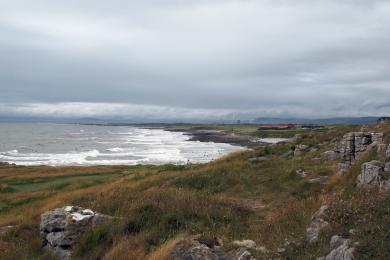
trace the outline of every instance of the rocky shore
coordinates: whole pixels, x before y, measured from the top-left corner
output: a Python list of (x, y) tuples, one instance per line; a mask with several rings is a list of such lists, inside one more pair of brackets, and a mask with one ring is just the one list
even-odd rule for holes
[(266, 142), (263, 142), (257, 138), (252, 137), (248, 136), (237, 135), (232, 133), (227, 133), (223, 131), (217, 130), (210, 130), (188, 129), (184, 128), (176, 127), (175, 128), (167, 126), (168, 127), (163, 127), (164, 130), (169, 131), (179, 132), (183, 132), (187, 135), (191, 136), (190, 141), (210, 142), (221, 143), (225, 143), (233, 145), (241, 146), (249, 148), (254, 148), (263, 146), (267, 144)]

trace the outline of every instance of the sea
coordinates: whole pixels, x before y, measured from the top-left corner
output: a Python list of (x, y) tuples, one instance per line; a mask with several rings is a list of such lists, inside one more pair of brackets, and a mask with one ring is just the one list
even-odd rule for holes
[(244, 149), (243, 147), (222, 143), (190, 141), (191, 136), (181, 132), (173, 132), (160, 129), (151, 129), (129, 126), (112, 126), (65, 124), (46, 124), (30, 123), (26, 124), (16, 123), (0, 123), (0, 162), (5, 162), (30, 166), (40, 165), (61, 166), (123, 165), (135, 165), (139, 164), (148, 165), (175, 164), (206, 163), (219, 158), (227, 154)]

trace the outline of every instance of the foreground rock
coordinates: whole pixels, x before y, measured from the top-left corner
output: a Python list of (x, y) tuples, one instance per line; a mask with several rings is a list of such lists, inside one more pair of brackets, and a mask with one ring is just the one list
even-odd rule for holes
[(354, 259), (354, 254), (355, 250), (352, 246), (351, 248), (352, 241), (349, 239), (344, 238), (338, 235), (334, 235), (336, 236), (332, 236), (330, 243), (332, 250), (326, 257), (320, 257), (319, 260), (350, 260)]
[[(241, 247), (226, 254), (222, 249), (222, 245), (219, 239), (204, 239), (202, 236), (198, 235), (184, 239), (177, 243), (171, 255), (171, 260), (257, 260), (251, 254), (245, 247)], [(247, 244), (253, 244), (251, 243), (245, 243), (249, 241), (249, 240), (244, 243)]]
[(57, 208), (46, 212), (41, 215), (40, 231), (44, 239), (44, 248), (51, 251), (60, 259), (70, 259), (72, 248), (83, 233), (90, 229), (98, 226), (113, 217), (93, 212), (92, 210), (74, 206), (67, 206), (62, 208)]
[(361, 174), (358, 176), (357, 181), (357, 186), (361, 188), (371, 188), (377, 186), (383, 188), (385, 188), (390, 187), (390, 183), (388, 179), (389, 172), (388, 165), (383, 163), (379, 161), (375, 161), (368, 162), (363, 164)]
[(307, 229), (306, 234), (306, 241), (309, 243), (313, 243), (317, 241), (318, 239), (319, 234), (323, 228), (324, 229), (329, 223), (328, 222), (324, 220), (325, 215), (328, 210), (328, 206), (327, 205), (323, 205), (312, 217), (312, 221)]

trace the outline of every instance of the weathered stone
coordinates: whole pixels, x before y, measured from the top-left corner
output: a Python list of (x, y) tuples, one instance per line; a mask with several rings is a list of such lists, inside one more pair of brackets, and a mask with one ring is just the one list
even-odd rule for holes
[(378, 161), (373, 161), (365, 163), (362, 166), (362, 171), (360, 175), (358, 176), (357, 181), (357, 186), (365, 188), (369, 187), (378, 186), (385, 180), (384, 175), (384, 167), (382, 163)]
[(390, 172), (390, 162), (386, 162), (388, 163), (385, 163), (384, 170), (385, 174), (386, 173)]
[(325, 257), (319, 257), (318, 260), (350, 260), (354, 259), (354, 255), (355, 249), (351, 246), (352, 240), (350, 239), (344, 238), (338, 235), (334, 235), (331, 239), (330, 244), (332, 251)]
[(390, 143), (388, 146), (385, 154), (386, 158), (389, 158), (390, 156)]
[(232, 244), (240, 247), (248, 248), (252, 249), (256, 248), (256, 242), (252, 240), (244, 240), (240, 241), (236, 240), (237, 241), (233, 241)]
[(233, 251), (228, 254), (227, 259), (236, 260), (256, 260), (248, 250), (245, 249), (247, 248), (239, 248)]
[(296, 170), (296, 174), (301, 177), (303, 178), (306, 177), (307, 173), (306, 174), (305, 170), (301, 169), (297, 169), (299, 170)]
[(328, 260), (352, 260), (354, 259), (354, 255), (355, 249), (350, 247), (349, 246), (350, 241), (348, 240), (347, 240), (343, 242), (343, 244), (334, 249), (327, 255), (325, 259)]
[(323, 157), (328, 160), (336, 160), (340, 159), (341, 156), (339, 152), (333, 151), (327, 151), (323, 153)]
[(294, 152), (294, 156), (300, 156), (309, 151), (310, 149), (307, 145), (299, 144), (300, 145), (296, 145)]
[(333, 248), (339, 247), (341, 245), (345, 243), (343, 242), (349, 241), (347, 242), (351, 241), (347, 239), (342, 237), (343, 236), (335, 235), (331, 237), (330, 243), (330, 247)]
[(342, 162), (337, 165), (338, 171), (339, 174), (341, 175), (345, 175), (348, 171), (350, 167), (351, 164), (348, 162)]
[(311, 223), (307, 229), (306, 234), (306, 239), (308, 243), (312, 243), (317, 242), (320, 231), (328, 225), (329, 223), (323, 219), (326, 214), (328, 207), (327, 205), (323, 205), (318, 211), (313, 214)]
[(328, 176), (321, 176), (307, 180), (307, 183), (318, 183), (324, 185), (328, 183), (329, 176), (328, 178)]
[(13, 228), (15, 227), (10, 225), (9, 225), (7, 226), (0, 226), (0, 236), (6, 234), (7, 234), (7, 232)]
[(356, 132), (350, 132), (343, 136), (340, 142), (336, 143), (335, 152), (340, 154), (341, 163), (338, 166), (339, 171), (341, 174), (345, 174), (353, 163), (361, 158), (362, 154), (368, 150), (375, 145), (380, 144), (383, 140), (383, 133), (378, 133)]
[(175, 260), (256, 260), (246, 248), (241, 247), (226, 254), (222, 249), (218, 239), (213, 239), (213, 242), (210, 243), (207, 239), (203, 239), (201, 236), (197, 235), (197, 236), (188, 237), (177, 243), (173, 251), (172, 251), (170, 259)]
[(386, 144), (380, 143), (377, 146), (377, 154), (382, 157), (385, 157), (386, 155), (386, 151), (387, 147)]
[(71, 257), (71, 251), (73, 246), (76, 242), (86, 231), (99, 225), (111, 218), (110, 216), (100, 214), (88, 209), (84, 209), (80, 207), (68, 206), (61, 208), (57, 208), (46, 212), (41, 215), (40, 230), (44, 240), (45, 248), (52, 251), (59, 259), (67, 259)]

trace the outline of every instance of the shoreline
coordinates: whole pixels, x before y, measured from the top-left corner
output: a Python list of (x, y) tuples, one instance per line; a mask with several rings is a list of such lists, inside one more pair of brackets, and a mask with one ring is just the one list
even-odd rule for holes
[[(269, 144), (269, 143), (257, 141), (253, 141), (256, 139), (248, 136), (237, 135), (230, 133), (226, 133), (221, 130), (209, 130), (189, 129), (177, 127), (173, 127), (166, 126), (158, 128), (166, 131), (177, 132), (182, 132), (186, 135), (190, 136), (189, 141), (210, 142), (219, 143), (224, 143), (232, 145), (239, 146), (251, 149), (264, 146)], [(157, 129), (152, 127), (147, 127), (151, 129)]]

